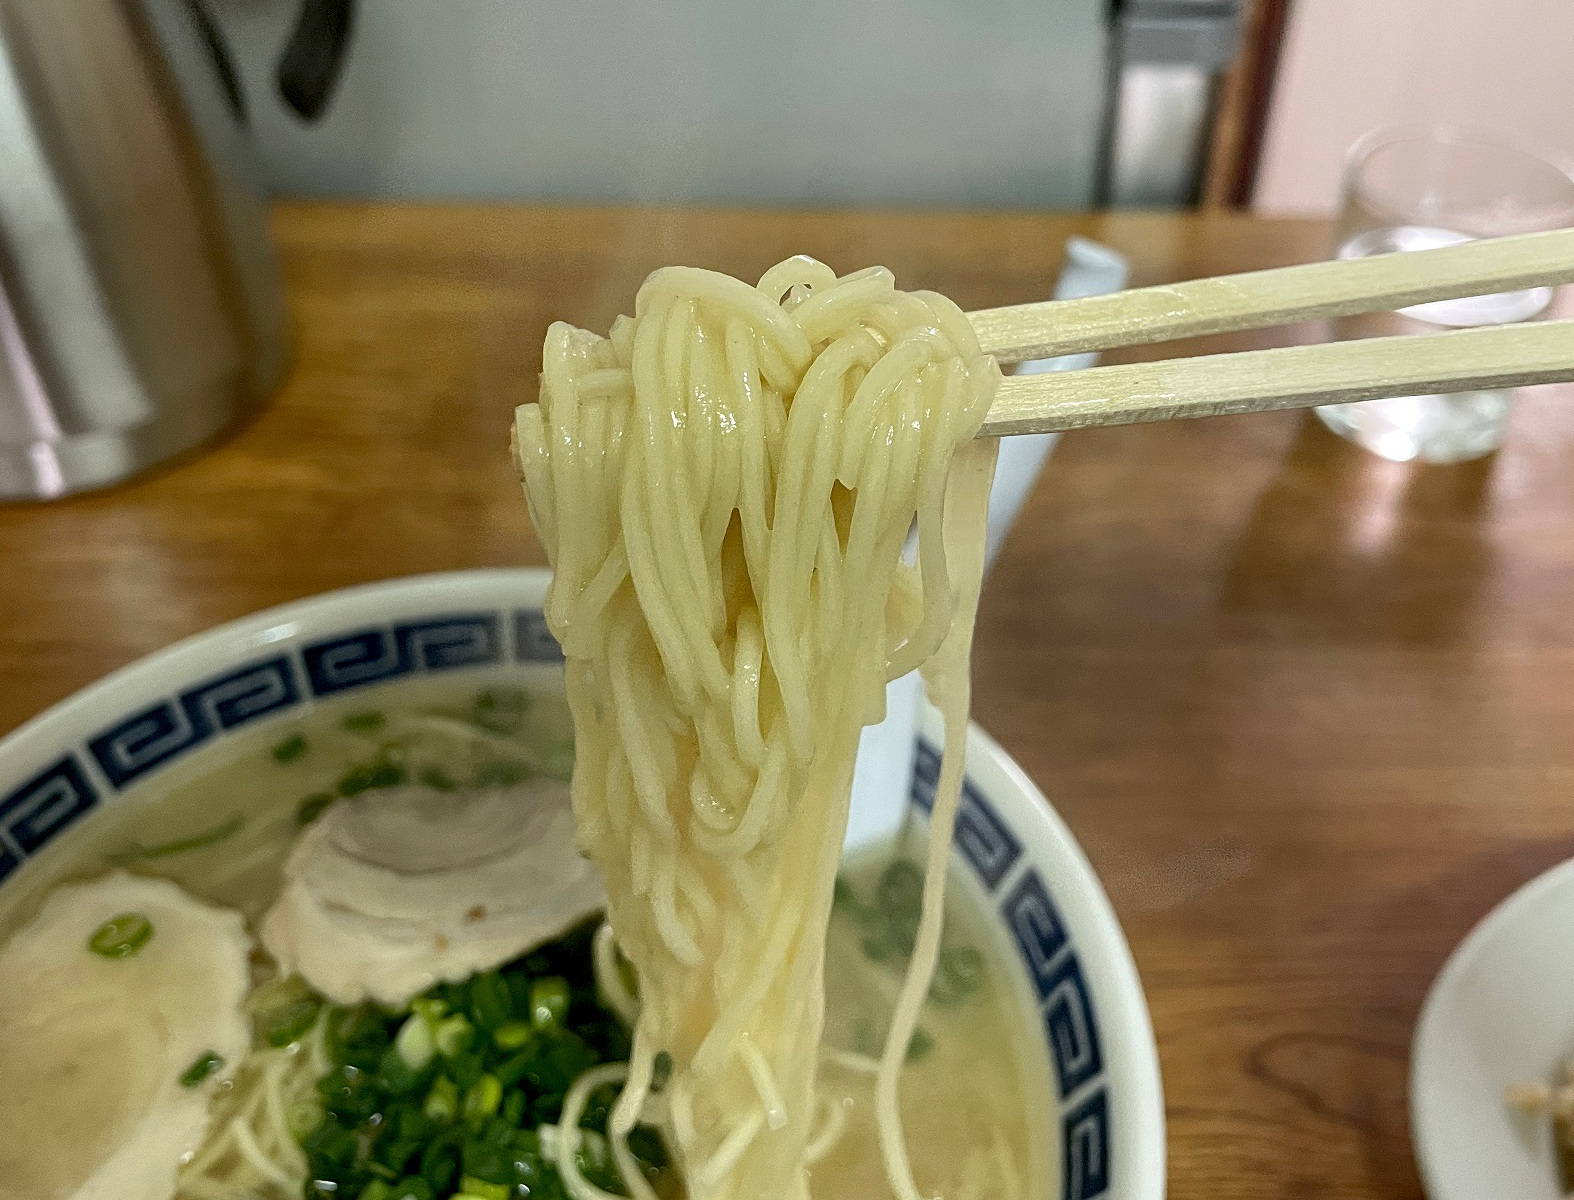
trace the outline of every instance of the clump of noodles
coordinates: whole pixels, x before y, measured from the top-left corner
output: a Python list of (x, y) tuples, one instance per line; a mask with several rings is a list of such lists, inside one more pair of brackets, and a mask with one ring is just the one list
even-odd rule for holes
[[(556, 323), (546, 337), (540, 401), (516, 412), (516, 454), (537, 528), (555, 571), (546, 620), (563, 647), (578, 750), (572, 788), (581, 845), (606, 876), (611, 927), (637, 975), (639, 1008), (627, 1080), (609, 1122), (614, 1155), (637, 1200), (652, 1197), (625, 1144), (635, 1120), (657, 1120), (694, 1200), (808, 1196), (807, 1162), (834, 1141), (838, 1115), (816, 1100), (817, 1051), (823, 1020), (824, 946), (860, 728), (882, 718), (885, 683), (920, 666), (946, 721), (946, 755), (933, 813), (922, 924), (877, 1075), (876, 1104), (888, 1176), (902, 1200), (917, 1200), (896, 1111), (898, 1075), (938, 953), (945, 865), (959, 789), (968, 697), (967, 658), (977, 598), (994, 443), (973, 441), (999, 379), (962, 313), (940, 295), (900, 292), (881, 267), (841, 277), (801, 256), (772, 267), (755, 287), (709, 271), (674, 267), (654, 272), (608, 338)], [(652, 1068), (660, 1051), (671, 1057), (670, 1077), (653, 1095)], [(918, 566), (902, 563), (902, 545), (917, 518)], [(577, 1198), (595, 1194), (563, 1171)]]
[(179, 1171), (174, 1200), (237, 1200), (240, 1196), (260, 1200), (294, 1200), (302, 1195), (309, 1162), (290, 1125), (306, 1109), (321, 1110), (315, 1086), (332, 1068), (327, 1048), (327, 1017), (321, 1015), (306, 1036), (286, 1047), (255, 1047), (243, 1060), (232, 1080), (216, 1095), (211, 1106), (209, 1131), (200, 1150)]

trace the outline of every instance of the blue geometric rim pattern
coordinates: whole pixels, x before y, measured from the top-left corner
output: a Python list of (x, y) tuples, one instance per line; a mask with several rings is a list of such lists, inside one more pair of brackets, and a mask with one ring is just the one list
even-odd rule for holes
[(447, 613), (366, 628), (278, 651), (129, 713), (92, 736), (0, 799), (0, 880), (99, 803), (104, 794), (121, 791), (194, 748), (256, 719), (286, 711), (307, 701), (407, 675), (515, 661), (557, 663), (563, 658), (538, 609)]
[[(98, 804), (104, 794), (123, 790), (194, 748), (254, 720), (286, 711), (312, 699), (409, 675), (509, 662), (560, 663), (563, 656), (538, 609), (441, 614), (357, 630), (275, 652), (121, 717), (0, 798), (0, 881)], [(1011, 878), (1023, 855), (1020, 841), (970, 781), (965, 780), (954, 842), (998, 906), (1036, 988), (1061, 1100), (1063, 1200), (1092, 1200), (1109, 1190), (1110, 1123), (1098, 1029), (1088, 988), (1065, 925), (1037, 871), (1030, 866)], [(910, 802), (930, 812), (941, 766), (938, 749), (919, 739)]]
[[(1091, 997), (1067, 929), (1039, 872), (1029, 864), (1009, 886), (1004, 886), (1023, 854), (1020, 842), (970, 780), (964, 780), (953, 841), (999, 908), (1035, 988), (1052, 1056), (1061, 1105), (1062, 1200), (1090, 1200), (1107, 1192), (1110, 1185), (1111, 1122), (1104, 1079), (1100, 1037)], [(926, 812), (931, 812), (942, 763), (939, 750), (925, 739), (919, 739), (909, 800)]]

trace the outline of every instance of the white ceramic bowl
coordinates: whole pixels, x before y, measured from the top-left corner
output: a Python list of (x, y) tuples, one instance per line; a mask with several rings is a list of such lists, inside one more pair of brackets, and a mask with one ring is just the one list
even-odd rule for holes
[(1560, 1200), (1546, 1122), (1512, 1114), (1503, 1103), (1503, 1088), (1518, 1081), (1548, 1080), (1555, 1065), (1574, 1051), (1574, 863), (1558, 865), (1522, 887), (1490, 912), (1460, 944), (1435, 980), (1424, 1004), (1412, 1045), (1410, 1089), (1412, 1136), (1421, 1173), (1431, 1200), (1487, 1200), (1496, 1196), (1519, 1200)]
[[(33, 858), (167, 767), (218, 745), (232, 731), (272, 720), (293, 720), (318, 700), (360, 688), (383, 688), (439, 672), (494, 671), (513, 663), (551, 663), (560, 657), (539, 613), (549, 576), (541, 570), (479, 570), (396, 580), (337, 592), (272, 609), (192, 637), (114, 673), (32, 720), (0, 743), (0, 888), (25, 884)], [(958, 875), (994, 916), (990, 933), (1016, 972), (1009, 984), (1039, 1035), (1030, 1048), (1046, 1093), (1028, 1102), (1057, 1125), (1061, 1200), (1159, 1200), (1164, 1190), (1164, 1120), (1156, 1049), (1144, 997), (1126, 942), (1103, 890), (1069, 831), (1037, 789), (995, 743), (975, 727), (969, 733), (967, 784), (956, 839), (957, 853), (968, 869)], [(911, 790), (913, 802), (927, 808), (937, 773), (938, 721), (932, 713), (921, 736)]]

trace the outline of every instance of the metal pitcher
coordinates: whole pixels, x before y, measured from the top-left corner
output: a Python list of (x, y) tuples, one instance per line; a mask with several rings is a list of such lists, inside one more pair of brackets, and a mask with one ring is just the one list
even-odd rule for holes
[[(287, 325), (278, 272), (267, 231), (265, 202), (246, 138), (244, 97), (217, 30), (198, 0), (0, 0), (0, 498), (49, 498), (113, 483), (206, 441), (256, 408), (277, 388), (287, 364)], [(349, 30), (349, 0), (305, 0), (299, 25), (280, 63), (279, 91), (307, 119), (319, 115), (332, 88)]]

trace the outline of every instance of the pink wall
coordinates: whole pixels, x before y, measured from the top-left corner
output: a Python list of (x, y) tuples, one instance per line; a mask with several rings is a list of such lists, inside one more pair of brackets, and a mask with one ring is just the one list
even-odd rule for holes
[(1397, 123), (1442, 121), (1491, 126), (1530, 136), (1574, 158), (1574, 0), (1294, 0), (1271, 107), (1255, 197), (1256, 210), (1269, 213), (1330, 213), (1336, 205), (1341, 161), (1348, 146), (1370, 128)]

